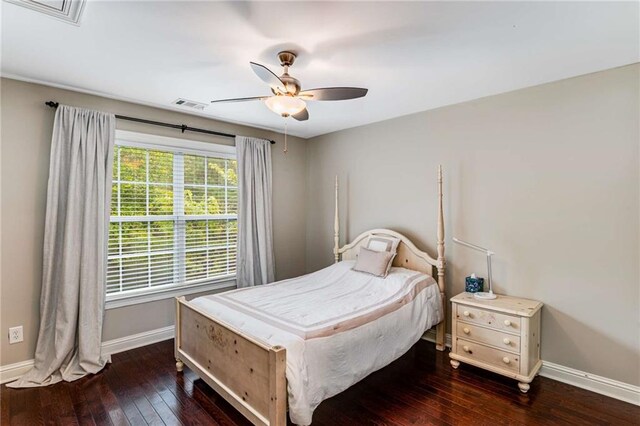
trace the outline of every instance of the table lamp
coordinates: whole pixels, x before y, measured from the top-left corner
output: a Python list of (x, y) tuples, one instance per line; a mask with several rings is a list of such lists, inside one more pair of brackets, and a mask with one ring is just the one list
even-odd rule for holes
[(496, 299), (497, 297), (492, 290), (492, 280), (491, 257), (495, 253), (489, 250), (479, 246), (460, 240), (453, 236), (453, 241), (464, 246), (471, 248), (475, 250), (480, 251), (485, 253), (487, 257), (488, 279), (488, 292), (478, 292), (474, 294), (474, 298), (486, 300)]

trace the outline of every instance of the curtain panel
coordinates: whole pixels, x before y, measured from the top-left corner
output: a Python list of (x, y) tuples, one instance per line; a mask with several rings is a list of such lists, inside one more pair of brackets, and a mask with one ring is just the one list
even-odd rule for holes
[(269, 141), (253, 138), (237, 136), (236, 141), (238, 168), (238, 225), (237, 284), (239, 288), (264, 284), (275, 281), (274, 264), (272, 217), (272, 178), (271, 145)]
[(52, 138), (43, 251), (43, 272), (40, 307), (40, 325), (33, 369), (8, 387), (31, 387), (48, 385), (61, 381), (73, 381), (91, 373), (98, 373), (109, 361), (101, 352), (103, 318), (104, 314), (107, 248), (110, 207), (115, 119), (113, 114), (60, 105), (56, 112)]

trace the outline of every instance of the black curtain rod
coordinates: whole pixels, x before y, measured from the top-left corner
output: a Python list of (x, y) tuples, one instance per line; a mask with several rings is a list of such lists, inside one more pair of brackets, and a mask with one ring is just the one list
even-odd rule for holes
[[(209, 130), (191, 127), (183, 124), (179, 125), (144, 119), (120, 115), (114, 115), (118, 119), (136, 122), (153, 125), (177, 129), (181, 130), (182, 133), (189, 131), (201, 133), (214, 135), (224, 137), (235, 138), (236, 135)], [(53, 108), (57, 108), (59, 105), (59, 103), (54, 101), (48, 101), (44, 104)], [(271, 144), (275, 144), (277, 142), (270, 140)]]

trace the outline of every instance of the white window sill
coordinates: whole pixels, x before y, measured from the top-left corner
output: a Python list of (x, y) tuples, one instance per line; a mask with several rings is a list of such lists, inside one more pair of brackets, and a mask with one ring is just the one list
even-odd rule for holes
[(151, 290), (133, 291), (129, 293), (111, 296), (107, 296), (105, 307), (106, 310), (166, 299), (198, 293), (218, 290), (231, 289), (236, 288), (236, 282), (235, 277), (225, 277), (217, 281), (196, 284), (171, 286), (159, 289)]

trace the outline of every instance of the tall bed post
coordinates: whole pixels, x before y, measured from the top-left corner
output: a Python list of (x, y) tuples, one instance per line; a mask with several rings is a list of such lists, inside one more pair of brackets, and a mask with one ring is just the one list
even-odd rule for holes
[(335, 177), (335, 203), (334, 226), (334, 257), (335, 263), (339, 263), (339, 220), (338, 189), (338, 174)]
[(447, 311), (447, 306), (445, 288), (445, 268), (444, 245), (444, 225), (443, 202), (443, 195), (442, 184), (443, 180), (441, 164), (438, 169), (438, 212), (437, 235), (437, 250), (438, 254), (437, 261), (437, 267), (438, 283), (443, 306), (442, 305), (444, 319), (436, 327), (436, 349), (440, 351), (445, 351), (445, 338)]

